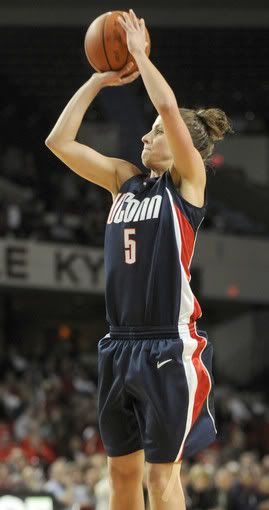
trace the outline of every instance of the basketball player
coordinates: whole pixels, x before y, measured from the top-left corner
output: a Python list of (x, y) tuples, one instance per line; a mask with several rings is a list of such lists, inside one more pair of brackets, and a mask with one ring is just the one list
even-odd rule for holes
[[(46, 141), (48, 148), (69, 167), (84, 178), (110, 191), (114, 200), (107, 221), (105, 240), (106, 307), (110, 331), (98, 344), (99, 385), (98, 394), (98, 416), (101, 436), (107, 453), (111, 489), (110, 510), (142, 510), (144, 506), (142, 483), (145, 460), (150, 504), (152, 510), (185, 510), (184, 496), (180, 481), (180, 468), (182, 460), (213, 442), (216, 436), (214, 416), (212, 365), (212, 347), (205, 332), (199, 330), (196, 323), (201, 315), (201, 308), (190, 287), (190, 268), (197, 232), (206, 212), (206, 162), (213, 149), (214, 141), (222, 139), (230, 125), (225, 113), (218, 109), (201, 110), (179, 109), (173, 91), (145, 53), (145, 24), (131, 10), (119, 21), (126, 32), (128, 47), (137, 64), (139, 71), (124, 77), (131, 69), (131, 63), (119, 72), (96, 73), (76, 92), (63, 111)], [(106, 86), (117, 86), (132, 82), (140, 74), (158, 115), (149, 133), (143, 136), (142, 162), (150, 172), (148, 177), (132, 164), (120, 159), (107, 157), (76, 141), (76, 136), (85, 112), (99, 91)]]

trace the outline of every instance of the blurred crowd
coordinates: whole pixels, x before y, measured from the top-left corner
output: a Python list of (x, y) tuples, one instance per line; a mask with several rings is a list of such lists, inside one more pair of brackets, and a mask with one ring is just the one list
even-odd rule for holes
[(110, 204), (110, 194), (97, 186), (79, 178), (67, 169), (59, 168), (52, 172), (47, 172), (44, 176), (38, 165), (33, 151), (28, 151), (12, 143), (3, 148), (0, 157), (1, 176), (0, 181), (0, 195), (1, 199), (0, 214), (0, 237), (5, 237), (23, 239), (31, 239), (39, 241), (49, 241), (69, 243), (88, 244), (95, 246), (103, 246), (103, 241), (105, 224)]
[[(109, 484), (105, 454), (98, 428), (96, 411), (97, 397), (97, 376), (90, 370), (86, 355), (69, 353), (57, 344), (50, 352), (35, 354), (26, 358), (18, 348), (10, 348), (1, 364), (0, 387), (0, 492), (29, 491), (34, 494), (44, 490), (53, 495), (60, 508), (67, 510), (108, 510)], [(183, 463), (181, 474), (188, 510), (265, 510), (269, 508), (269, 408), (266, 395), (235, 390), (227, 386), (217, 386), (215, 390), (217, 436), (216, 442)], [(144, 485), (145, 505), (149, 509), (145, 468)]]

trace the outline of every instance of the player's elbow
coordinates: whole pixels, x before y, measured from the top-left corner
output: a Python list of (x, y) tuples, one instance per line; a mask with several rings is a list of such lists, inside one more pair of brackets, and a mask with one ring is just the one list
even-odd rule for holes
[(45, 140), (45, 145), (49, 148), (51, 148), (53, 145), (53, 140), (49, 137), (48, 136)]
[(49, 137), (47, 139), (46, 137), (45, 144), (47, 148), (56, 156), (61, 159), (61, 157), (64, 153), (64, 149), (62, 144), (60, 144), (58, 140), (53, 139)]
[(52, 151), (56, 151), (54, 150), (60, 151), (61, 147), (63, 147), (63, 143), (59, 140), (53, 137), (49, 136), (48, 136), (45, 141), (45, 145)]
[(178, 107), (176, 99), (172, 97), (172, 98), (167, 99), (160, 104), (158, 109), (161, 116), (167, 116), (173, 114), (173, 112), (176, 112), (178, 115)]

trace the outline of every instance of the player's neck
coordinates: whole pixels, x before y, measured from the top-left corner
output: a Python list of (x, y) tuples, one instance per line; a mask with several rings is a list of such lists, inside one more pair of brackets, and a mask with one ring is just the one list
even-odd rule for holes
[(157, 171), (151, 170), (149, 177), (152, 178), (156, 177), (160, 177), (165, 171), (166, 170), (161, 171)]

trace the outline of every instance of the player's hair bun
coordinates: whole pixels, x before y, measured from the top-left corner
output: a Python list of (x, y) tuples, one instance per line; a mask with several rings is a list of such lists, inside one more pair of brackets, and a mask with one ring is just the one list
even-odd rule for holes
[(211, 108), (207, 109), (202, 109), (196, 110), (196, 114), (199, 119), (204, 125), (211, 140), (214, 142), (222, 140), (227, 132), (233, 133), (231, 122), (226, 115), (225, 112), (220, 109), (216, 108)]

